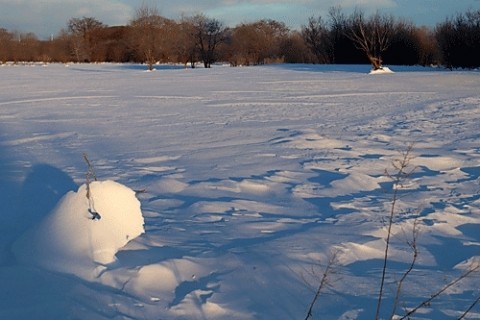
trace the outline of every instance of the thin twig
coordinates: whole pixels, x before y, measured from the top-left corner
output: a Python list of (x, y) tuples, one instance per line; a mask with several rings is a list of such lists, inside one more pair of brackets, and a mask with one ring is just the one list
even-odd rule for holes
[(93, 166), (89, 160), (86, 153), (85, 154), (84, 152), (83, 157), (87, 165), (86, 180), (86, 198), (87, 196), (89, 206), (88, 211), (92, 216), (92, 220), (100, 220), (101, 218), (100, 214), (95, 210), (94, 201), (91, 195), (90, 183), (90, 179), (91, 177), (96, 181), (98, 180), (97, 179)]
[(329, 278), (330, 275), (334, 272), (334, 268), (337, 263), (338, 263), (337, 258), (338, 251), (334, 251), (336, 252), (333, 252), (326, 266), (322, 276), (321, 279), (311, 303), (310, 304), (305, 320), (307, 320), (313, 317), (313, 308), (315, 304), (320, 296), (321, 293), (328, 284)]
[(407, 319), (421, 308), (430, 304), (432, 300), (436, 298), (451, 287), (455, 285), (467, 277), (474, 272), (480, 269), (480, 265), (476, 265), (476, 266), (468, 270), (462, 274), (457, 278), (450, 282), (446, 285), (433, 294), (427, 299), (423, 301), (417, 306), (412, 309), (401, 318), (398, 320), (402, 320)]
[(389, 256), (390, 243), (392, 232), (392, 228), (394, 220), (396, 209), (396, 205), (398, 198), (399, 187), (401, 186), (403, 181), (413, 172), (414, 169), (407, 171), (408, 166), (411, 159), (410, 154), (413, 148), (413, 144), (409, 144), (407, 148), (402, 154), (402, 158), (398, 160), (394, 160), (392, 164), (396, 171), (395, 175), (390, 175), (386, 169), (387, 176), (393, 178), (393, 191), (388, 222), (386, 244), (384, 252), (383, 265), (382, 269), (382, 273), (379, 292), (378, 296), (376, 314), (374, 319), (379, 320), (382, 301), (384, 293), (383, 294), (385, 283), (386, 273)]
[(480, 301), (480, 296), (478, 296), (465, 312), (457, 319), (460, 320), (464, 319), (467, 315)]
[(83, 156), (88, 168), (87, 171), (87, 175), (92, 176), (94, 179), (94, 181), (97, 181), (97, 179), (93, 166), (89, 160), (86, 153), (83, 153)]
[(412, 260), (410, 264), (408, 269), (406, 270), (401, 278), (398, 283), (391, 314), (390, 318), (392, 320), (395, 315), (398, 304), (400, 297), (403, 284), (406, 279), (413, 269), (416, 263), (418, 256), (419, 251), (417, 246), (418, 232), (417, 226), (419, 222), (418, 222), (417, 218), (414, 222), (412, 233), (412, 241), (409, 241), (408, 244), (413, 252)]

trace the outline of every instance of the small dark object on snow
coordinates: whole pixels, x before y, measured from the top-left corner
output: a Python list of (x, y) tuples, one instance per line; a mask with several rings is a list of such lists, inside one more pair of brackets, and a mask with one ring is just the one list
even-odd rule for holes
[(146, 193), (148, 191), (146, 189), (142, 189), (140, 190), (134, 190), (136, 194), (142, 193)]
[(98, 212), (91, 210), (93, 209), (88, 209), (88, 211), (92, 216), (92, 218), (90, 219), (95, 220), (100, 220), (101, 218), (100, 214)]

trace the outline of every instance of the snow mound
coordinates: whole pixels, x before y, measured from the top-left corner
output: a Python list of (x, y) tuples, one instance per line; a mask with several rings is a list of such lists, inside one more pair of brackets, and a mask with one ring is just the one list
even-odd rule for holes
[[(90, 183), (90, 201), (87, 197), (87, 185), (81, 185), (77, 192), (71, 191), (61, 198), (56, 207), (37, 225), (28, 231), (14, 243), (13, 251), (18, 260), (23, 263), (37, 265), (47, 269), (60, 272), (71, 273), (84, 278), (90, 278), (103, 269), (103, 265), (112, 263), (116, 261), (116, 253), (131, 240), (144, 233), (144, 221), (140, 207), (140, 203), (131, 189), (114, 181), (97, 181)], [(98, 213), (95, 218), (94, 212)]]
[(369, 74), (385, 74), (394, 73), (390, 68), (386, 67), (382, 67), (379, 69), (375, 70), (371, 70)]

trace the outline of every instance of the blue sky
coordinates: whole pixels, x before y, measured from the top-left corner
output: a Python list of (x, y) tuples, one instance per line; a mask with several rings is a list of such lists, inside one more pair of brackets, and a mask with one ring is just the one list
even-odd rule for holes
[(40, 37), (47, 37), (51, 34), (55, 35), (66, 26), (66, 22), (72, 17), (92, 16), (109, 25), (119, 25), (128, 23), (137, 8), (144, 2), (149, 5), (156, 6), (162, 15), (169, 18), (177, 19), (184, 15), (190, 16), (199, 13), (221, 20), (225, 25), (234, 26), (241, 22), (249, 22), (264, 18), (269, 18), (285, 22), (290, 28), (298, 28), (307, 21), (308, 17), (321, 15), (326, 18), (330, 7), (340, 5), (347, 14), (357, 7), (368, 13), (378, 10), (387, 13), (392, 13), (397, 17), (407, 18), (417, 25), (433, 26), (458, 12), (464, 12), (468, 9), (480, 10), (480, 0), (301, 0), (297, 1), (285, 0), (183, 0), (168, 1), (152, 0), (0, 0), (0, 27), (25, 32), (33, 32)]

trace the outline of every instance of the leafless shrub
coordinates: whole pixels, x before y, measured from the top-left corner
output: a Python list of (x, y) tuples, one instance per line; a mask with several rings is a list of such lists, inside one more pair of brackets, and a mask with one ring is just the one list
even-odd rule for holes
[[(409, 144), (404, 152), (402, 152), (400, 158), (393, 161), (392, 165), (395, 171), (392, 175), (386, 170), (386, 176), (391, 178), (393, 182), (393, 191), (391, 200), (390, 211), (387, 223), (387, 232), (383, 263), (382, 274), (375, 319), (379, 320), (382, 301), (384, 294), (385, 280), (389, 259), (389, 250), (392, 234), (392, 227), (397, 213), (396, 204), (400, 197), (399, 192), (410, 176), (417, 168), (411, 165), (413, 144)], [(389, 319), (394, 319), (400, 299), (403, 285), (407, 278), (413, 270), (419, 255), (418, 243), (419, 231), (418, 226), (420, 222), (417, 218), (413, 223), (412, 238), (407, 243), (412, 252), (412, 259), (408, 267), (398, 282), (392, 308), (391, 314)], [(436, 291), (416, 306), (407, 310), (404, 316), (400, 317), (399, 320), (411, 319), (409, 318), (422, 308), (428, 305), (446, 291), (474, 273), (480, 270), (480, 264), (474, 263), (463, 273)], [(479, 296), (464, 313), (459, 319), (463, 319), (473, 308), (480, 300)]]
[[(412, 158), (411, 153), (413, 148), (413, 144), (409, 144), (406, 150), (401, 153), (401, 157), (392, 161), (392, 166), (396, 172), (392, 174), (385, 170), (386, 176), (392, 179), (393, 183), (392, 187), (393, 191), (391, 201), (390, 210), (387, 223), (386, 245), (385, 245), (381, 279), (376, 311), (375, 319), (379, 320), (384, 291), (386, 274), (389, 257), (390, 244), (392, 235), (392, 228), (394, 223), (394, 219), (397, 212), (396, 207), (399, 196), (399, 192), (402, 186), (410, 176), (416, 168), (411, 166), (410, 163)], [(416, 240), (415, 242), (415, 249), (416, 247)], [(401, 291), (401, 284), (399, 289)]]
[[(313, 309), (322, 292), (331, 284), (331, 278), (335, 273), (339, 263), (338, 260), (338, 251), (333, 251), (331, 254), (327, 263), (323, 270), (322, 274), (319, 278), (319, 283), (315, 290), (314, 296), (310, 304), (305, 320), (307, 320), (313, 317)], [(310, 274), (315, 277), (318, 273), (312, 268)], [(309, 281), (302, 277), (307, 285), (309, 285)]]
[(412, 239), (407, 242), (408, 245), (412, 251), (412, 259), (409, 266), (402, 276), (398, 282), (391, 314), (390, 319), (394, 318), (398, 304), (400, 300), (402, 289), (402, 287), (406, 279), (413, 269), (416, 263), (419, 254), (419, 250), (417, 244), (419, 232), (418, 228), (419, 220), (415, 219), (413, 226), (412, 233)]
[[(471, 274), (480, 270), (480, 264), (474, 264), (466, 270), (466, 271), (456, 278), (448, 283), (432, 294), (431, 293), (430, 297), (424, 300), (419, 304), (413, 308), (412, 308), (403, 316), (399, 320), (411, 319), (409, 317), (415, 313), (422, 308), (429, 305), (432, 301), (445, 292), (445, 291), (454, 286), (471, 275)], [(471, 306), (459, 319), (463, 319), (478, 301), (480, 298), (477, 299)]]

